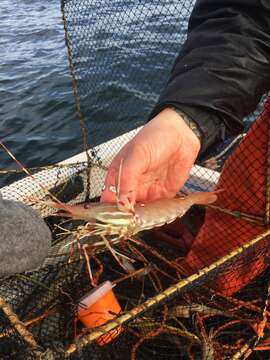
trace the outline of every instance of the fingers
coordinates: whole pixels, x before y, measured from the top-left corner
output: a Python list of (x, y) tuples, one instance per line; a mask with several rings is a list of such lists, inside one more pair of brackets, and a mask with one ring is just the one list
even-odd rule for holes
[[(111, 166), (109, 169), (105, 179), (104, 185), (104, 189), (101, 195), (101, 202), (116, 202), (116, 186), (115, 177), (117, 173), (117, 169), (116, 168)], [(113, 186), (115, 189), (115, 191), (113, 191)]]
[(132, 146), (130, 145), (131, 149), (125, 149), (125, 151), (121, 151), (113, 161), (108, 171), (105, 181), (105, 189), (102, 194), (101, 201), (106, 202), (117, 202), (124, 207), (130, 209), (135, 204), (138, 185), (144, 171), (145, 165), (145, 158), (139, 152), (135, 152)]
[(136, 200), (136, 193), (139, 174), (134, 168), (126, 165), (124, 159), (122, 165), (120, 172), (120, 162), (117, 162), (112, 165), (109, 170), (104, 183), (105, 189), (102, 194), (101, 201), (106, 202), (118, 202), (125, 207), (129, 207), (129, 204), (134, 205)]

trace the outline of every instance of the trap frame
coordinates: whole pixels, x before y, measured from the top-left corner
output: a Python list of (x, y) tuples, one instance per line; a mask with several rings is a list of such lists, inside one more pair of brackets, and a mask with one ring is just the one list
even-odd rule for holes
[[(75, 252), (70, 261), (69, 246), (65, 247), (78, 223), (63, 224), (63, 220), (56, 221), (51, 217), (52, 211), (38, 202), (33, 203), (32, 193), (41, 200), (47, 195), (32, 179), (27, 178), (1, 189), (3, 197), (22, 201), (36, 208), (51, 226), (54, 237), (51, 252), (43, 265), (35, 271), (15, 275), (0, 281), (0, 357), (4, 359), (66, 358), (123, 359), (147, 359), (153, 357), (157, 359), (215, 359), (268, 358), (270, 347), (269, 328), (269, 288), (268, 249), (270, 202), (270, 126), (269, 106), (266, 100), (263, 111), (249, 131), (229, 149), (230, 155), (224, 164), (229, 152), (221, 151), (205, 163), (223, 169), (222, 174), (201, 166), (194, 167), (191, 178), (184, 188), (186, 192), (202, 189), (209, 190), (218, 183), (218, 187), (225, 189), (216, 204), (207, 208), (204, 223), (188, 253), (166, 246), (155, 237), (155, 233), (145, 234), (146, 238), (133, 238), (115, 245), (115, 248), (135, 260), (134, 269), (128, 274), (124, 274), (109, 252), (94, 246), (90, 254), (96, 285), (108, 279), (116, 285), (115, 291), (123, 310), (115, 319), (96, 329), (86, 329), (77, 320), (77, 308), (81, 297), (91, 289), (85, 260), (80, 258), (79, 252)], [(91, 148), (88, 142), (97, 144), (105, 131), (117, 137), (128, 129), (121, 119), (130, 119), (130, 129), (144, 123), (165, 81), (180, 44), (184, 42), (188, 19), (194, 3), (189, 1), (165, 2), (161, 9), (159, 1), (122, 3), (107, 1), (97, 2), (93, 0), (62, 0), (62, 11), (76, 108), (82, 129), (85, 154), (36, 173), (35, 177), (54, 193), (62, 202), (79, 203), (99, 196), (107, 168), (114, 154), (137, 130)], [(154, 94), (151, 104), (145, 104), (140, 96), (125, 96), (125, 88), (119, 99), (112, 96), (127, 56), (130, 51), (142, 57), (147, 66), (140, 74), (140, 61), (133, 67), (125, 67), (127, 83), (134, 86), (133, 80), (139, 73), (143, 80), (140, 92)], [(120, 327), (123, 331), (107, 345), (99, 346), (95, 340)], [(150, 85), (146, 74), (154, 68), (163, 69), (159, 79)], [(127, 36), (121, 37), (115, 29), (134, 34), (129, 43)], [(114, 14), (104, 22), (104, 15), (112, 9)], [(159, 33), (160, 18), (167, 31)], [(98, 106), (105, 96), (108, 108)], [(142, 123), (137, 122), (141, 115), (138, 111), (142, 108), (144, 112)], [(151, 24), (155, 25), (156, 32), (150, 33)], [(59, 225), (66, 230), (64, 234), (59, 233)], [(102, 68), (105, 72), (93, 71), (96, 67)], [(110, 117), (115, 121), (103, 121)], [(156, 57), (158, 51), (162, 56)]]

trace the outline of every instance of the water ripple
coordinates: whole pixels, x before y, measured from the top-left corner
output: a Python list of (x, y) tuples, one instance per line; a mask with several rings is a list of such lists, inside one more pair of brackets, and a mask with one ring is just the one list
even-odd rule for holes
[[(179, 45), (179, 39), (184, 35), (179, 32), (179, 19), (173, 17), (180, 0), (130, 0), (89, 0), (81, 2), (78, 11), (70, 13), (70, 20), (74, 31), (78, 30), (75, 40), (73, 51), (79, 57), (75, 60), (76, 74), (79, 79), (79, 92), (82, 96), (82, 104), (91, 128), (91, 139), (99, 143), (114, 135), (118, 125), (127, 130), (142, 123), (157, 99), (161, 86), (165, 81)], [(73, 97), (59, 0), (0, 0), (0, 20), (0, 137), (27, 166), (36, 166), (57, 162), (82, 150), (81, 131), (76, 117)], [(14, 167), (14, 163), (0, 148), (0, 168)], [(75, 4), (75, 0), (71, 0), (68, 4)]]

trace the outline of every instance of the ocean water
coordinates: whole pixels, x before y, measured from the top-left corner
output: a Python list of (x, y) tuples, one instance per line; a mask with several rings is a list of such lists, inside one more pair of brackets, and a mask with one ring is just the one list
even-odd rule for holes
[[(67, 0), (66, 12), (71, 33), (75, 68), (82, 108), (90, 129), (90, 144), (94, 145), (125, 131), (140, 125), (145, 121), (158, 98), (159, 94), (167, 79), (173, 62), (183, 40), (189, 12), (182, 6), (187, 3), (190, 10), (194, 1), (164, 0), (135, 0), (126, 2), (125, 0), (87, 0), (81, 1)], [(60, 0), (0, 0), (0, 53), (0, 138), (25, 165), (29, 167), (55, 163), (81, 151), (83, 146), (80, 125), (76, 114), (62, 17)], [(14, 162), (0, 147), (0, 169), (15, 168)], [(0, 174), (0, 184), (4, 183)]]
[[(0, 25), (0, 49), (1, 53), (0, 64), (0, 139), (6, 143), (16, 156), (28, 166), (35, 166), (55, 162), (75, 152), (72, 143), (79, 135), (80, 131), (74, 115), (74, 103), (72, 93), (60, 8), (60, 2), (55, 0), (42, 1), (30, 0), (1, 0), (0, 5), (1, 20)], [(0, 168), (14, 167), (14, 163), (0, 148)]]

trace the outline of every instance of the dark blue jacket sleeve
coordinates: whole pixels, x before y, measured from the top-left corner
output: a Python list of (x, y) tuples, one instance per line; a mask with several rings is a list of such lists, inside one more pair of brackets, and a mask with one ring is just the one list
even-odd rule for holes
[(270, 89), (270, 0), (198, 0), (195, 5), (189, 23), (187, 39), (180, 52), (175, 62), (168, 82), (159, 99), (151, 115), (151, 118), (168, 106), (172, 105), (183, 111), (196, 122), (203, 134), (203, 150), (220, 138), (220, 130), (223, 125), (230, 134), (235, 134), (243, 129), (242, 118), (254, 111), (262, 95)]

